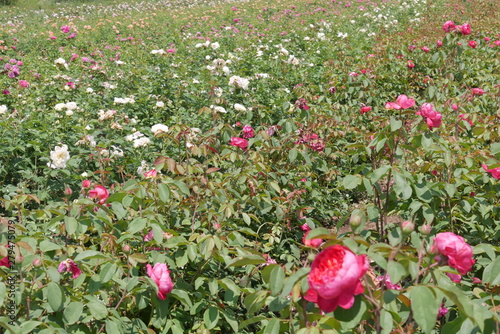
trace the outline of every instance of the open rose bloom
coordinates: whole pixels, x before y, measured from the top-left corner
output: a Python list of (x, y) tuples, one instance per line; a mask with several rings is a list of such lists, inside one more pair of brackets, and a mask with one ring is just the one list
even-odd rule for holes
[(347, 248), (340, 245), (335, 245), (327, 248), (317, 255), (311, 266), (311, 270), (308, 277), (309, 289), (306, 294), (305, 299), (311, 302), (317, 303), (320, 309), (325, 312), (332, 312), (339, 306), (345, 309), (349, 309), (354, 303), (354, 296), (363, 293), (364, 288), (361, 283), (361, 279), (368, 269), (368, 263), (365, 255), (356, 255)]
[[(466, 243), (462, 237), (450, 232), (444, 232), (439, 234), (434, 238), (434, 242), (431, 248), (431, 253), (438, 253), (436, 260), (445, 263), (449, 266), (456, 269), (462, 275), (463, 275), (470, 271), (476, 260), (472, 259), (473, 253), (472, 247)], [(460, 281), (461, 275), (449, 274), (453, 281), (458, 282)]]
[(173, 284), (169, 274), (171, 273), (165, 263), (156, 263), (153, 267), (149, 264), (146, 265), (147, 273), (150, 278), (155, 282), (158, 287), (158, 292), (157, 297), (165, 301), (167, 294), (171, 292), (173, 288)]

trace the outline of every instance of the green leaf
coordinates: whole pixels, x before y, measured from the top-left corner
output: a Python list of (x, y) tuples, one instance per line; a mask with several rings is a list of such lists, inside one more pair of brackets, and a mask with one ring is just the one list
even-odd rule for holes
[(193, 306), (191, 299), (189, 298), (189, 294), (185, 291), (183, 290), (175, 289), (171, 291), (172, 292), (168, 295), (178, 299), (182, 303), (188, 308), (192, 308)]
[(387, 173), (391, 168), (391, 166), (387, 165), (380, 167), (372, 172), (371, 175), (370, 179), (372, 183), (375, 183), (387, 174)]
[(170, 190), (165, 184), (161, 183), (158, 186), (158, 192), (160, 200), (165, 203), (169, 202), (170, 198)]
[(147, 219), (138, 217), (134, 219), (129, 223), (127, 231), (131, 234), (135, 234), (136, 232), (141, 231), (146, 227)]
[(390, 124), (391, 132), (394, 132), (398, 130), (402, 127), (402, 122), (401, 120), (397, 120), (393, 117), (390, 117)]
[(108, 311), (106, 307), (102, 302), (98, 301), (92, 301), (87, 304), (87, 308), (88, 308), (92, 316), (97, 320), (101, 320), (107, 317), (108, 313)]
[(316, 239), (336, 239), (336, 235), (331, 231), (328, 229), (321, 227), (313, 229), (308, 233), (306, 240)]
[(37, 327), (42, 324), (44, 324), (43, 322), (39, 321), (29, 320), (31, 321), (25, 321), (21, 323), (20, 327), (22, 331), (22, 333), (30, 333)]
[(246, 308), (248, 313), (250, 314), (254, 313), (258, 311), (264, 306), (265, 302), (266, 299), (268, 295), (268, 291), (261, 290), (250, 294), (245, 298), (243, 303)]
[(467, 318), (462, 316), (463, 317), (458, 317), (453, 320), (453, 321), (445, 323), (441, 330), (441, 334), (454, 334), (459, 333), (463, 323)]
[(296, 149), (291, 149), (289, 152), (288, 158), (290, 163), (293, 163), (296, 159), (298, 154), (298, 150)]
[(238, 333), (239, 331), (239, 324), (231, 310), (227, 310), (223, 311), (220, 311), (226, 320), (229, 325), (230, 325), (232, 330), (233, 330), (233, 333)]
[(365, 302), (358, 296), (357, 296), (354, 303), (352, 307), (348, 309), (344, 309), (339, 306), (334, 312), (334, 316), (337, 320), (341, 322), (342, 328), (347, 329), (351, 329), (358, 325), (362, 319), (364, 315), (367, 310), (367, 306)]
[(63, 314), (63, 318), (65, 322), (69, 325), (71, 325), (78, 321), (82, 313), (84, 305), (80, 302), (72, 302), (68, 304), (68, 305), (64, 310)]
[(45, 240), (43, 240), (42, 242), (41, 240), (39, 247), (42, 252), (49, 252), (49, 251), (61, 249), (62, 248), (58, 245), (49, 241)]
[(0, 282), (0, 307), (2, 307), (4, 302), (4, 300), (6, 293), (6, 285), (2, 282)]
[(80, 253), (76, 256), (74, 260), (76, 262), (84, 260), (82, 259), (93, 258), (105, 258), (105, 256), (100, 252), (92, 250), (87, 250)]
[(65, 222), (66, 232), (71, 235), (75, 233), (77, 229), (78, 225), (78, 221), (73, 217), (65, 217), (64, 220)]
[(47, 299), (50, 306), (55, 312), (59, 311), (63, 308), (65, 300), (65, 294), (61, 286), (53, 282), (49, 282), (47, 286)]
[(286, 279), (281, 296), (282, 298), (286, 298), (290, 293), (297, 282), (306, 276), (310, 272), (310, 268), (308, 267), (303, 267), (296, 271), (296, 272)]
[(389, 261), (387, 265), (387, 272), (390, 278), (392, 283), (395, 284), (401, 281), (401, 279), (405, 277), (407, 274), (405, 267), (401, 264), (395, 261)]
[(344, 177), (343, 182), (344, 189), (351, 190), (355, 188), (361, 184), (362, 180), (362, 178), (356, 175), (348, 175)]
[(212, 306), (210, 306), (204, 313), (203, 317), (206, 328), (210, 330), (217, 326), (220, 317), (218, 309)]
[(101, 283), (105, 283), (112, 279), (117, 269), (117, 265), (114, 263), (107, 263), (101, 267), (100, 275), (99, 278)]
[(488, 283), (491, 285), (500, 285), (500, 256), (488, 265), (486, 267), (484, 270), (482, 279), (483, 283)]
[(422, 332), (426, 333), (430, 333), (434, 327), (437, 319), (438, 309), (437, 305), (436, 297), (431, 289), (426, 286), (420, 285), (418, 286), (413, 286), (410, 291), (411, 307), (412, 312), (416, 322), (421, 328)]
[(122, 333), (121, 326), (116, 322), (119, 320), (115, 319), (106, 319), (105, 323), (106, 323), (105, 327), (106, 329), (106, 333)]
[(262, 333), (265, 334), (279, 334), (280, 332), (280, 320), (276, 318), (272, 318), (268, 323), (264, 329)]
[(273, 295), (280, 293), (284, 285), (285, 275), (285, 273), (283, 269), (280, 265), (274, 265), (270, 273), (269, 287)]
[(253, 254), (247, 253), (249, 254), (241, 255), (235, 258), (227, 264), (227, 267), (235, 266), (235, 267), (248, 265), (252, 265), (266, 263), (267, 261), (265, 258), (259, 255)]

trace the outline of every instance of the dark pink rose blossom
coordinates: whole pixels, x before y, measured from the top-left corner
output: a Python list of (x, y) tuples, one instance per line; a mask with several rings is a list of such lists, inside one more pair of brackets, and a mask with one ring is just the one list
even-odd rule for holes
[(311, 266), (311, 270), (308, 276), (309, 289), (304, 298), (311, 302), (317, 303), (320, 309), (325, 312), (332, 312), (339, 306), (344, 309), (348, 309), (354, 305), (354, 296), (364, 292), (364, 288), (361, 283), (361, 279), (368, 269), (368, 263), (365, 255), (355, 255), (346, 247), (339, 245), (335, 245), (327, 248), (317, 255)]
[(59, 273), (67, 272), (71, 272), (72, 274), (72, 278), (74, 279), (78, 278), (81, 274), (81, 271), (74, 261), (70, 259), (65, 259), (67, 260), (62, 261), (59, 266), (58, 269)]
[(3, 266), (9, 268), (12, 266), (12, 262), (10, 261), (8, 256), (5, 257), (0, 260), (0, 266)]
[(309, 110), (310, 108), (307, 104), (306, 100), (303, 98), (299, 98), (295, 103), (296, 106), (300, 109), (305, 110)]
[(69, 33), (71, 29), (70, 27), (65, 25), (66, 26), (61, 26), (61, 28), (60, 28), (63, 33)]
[(253, 128), (249, 125), (245, 125), (242, 130), (243, 132), (243, 138), (247, 139), (252, 138), (255, 136)]
[(241, 148), (241, 149), (246, 150), (248, 146), (248, 140), (247, 140), (243, 138), (235, 137), (231, 137), (230, 144), (230, 145)]
[(477, 42), (473, 40), (472, 40), (468, 42), (468, 46), (472, 48), (476, 48), (477, 46)]

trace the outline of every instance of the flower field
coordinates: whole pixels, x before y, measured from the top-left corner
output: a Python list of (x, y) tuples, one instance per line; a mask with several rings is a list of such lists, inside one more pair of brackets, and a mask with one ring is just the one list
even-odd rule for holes
[(500, 333), (500, 4), (495, 0), (274, 0), (234, 1), (227, 0), (61, 1), (0, 0), (0, 327), (7, 333), (298, 333)]

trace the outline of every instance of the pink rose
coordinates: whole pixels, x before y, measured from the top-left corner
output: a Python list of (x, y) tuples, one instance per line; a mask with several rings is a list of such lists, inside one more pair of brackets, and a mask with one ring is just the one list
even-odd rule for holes
[(150, 264), (146, 264), (147, 273), (150, 278), (155, 282), (158, 287), (158, 292), (157, 296), (162, 300), (166, 300), (167, 294), (171, 292), (173, 288), (173, 284), (170, 277), (170, 271), (165, 263), (156, 263), (153, 268)]
[(307, 104), (306, 100), (303, 98), (299, 98), (295, 103), (296, 106), (300, 109), (305, 110), (309, 110), (310, 108)]
[(237, 137), (231, 137), (230, 144), (230, 145), (241, 148), (241, 149), (246, 150), (248, 146), (248, 142), (246, 139)]
[(317, 255), (311, 266), (311, 270), (308, 277), (309, 289), (306, 294), (305, 299), (312, 302), (318, 303), (319, 308), (325, 312), (332, 312), (339, 306), (345, 309), (349, 309), (354, 303), (354, 296), (363, 293), (364, 289), (360, 279), (366, 272), (368, 268), (368, 263), (366, 259), (366, 255), (357, 256), (344, 246), (336, 245), (327, 248)]
[(423, 52), (424, 51), (426, 53), (427, 53), (431, 50), (427, 47), (425, 46), (421, 48)]
[(397, 109), (395, 110), (403, 109), (407, 109), (413, 107), (415, 104), (415, 100), (409, 98), (405, 95), (403, 94), (397, 97), (395, 104), (394, 102), (387, 102), (385, 106), (387, 110), (388, 109)]
[[(434, 242), (431, 248), (431, 253), (439, 253), (438, 260), (444, 260), (446, 264), (453, 268), (457, 269), (460, 274), (463, 275), (470, 271), (475, 262), (476, 261), (472, 258), (473, 254), (472, 247), (466, 243), (462, 237), (450, 232), (439, 233), (434, 239)], [(455, 281), (457, 277), (452, 277)]]
[(73, 260), (69, 259), (65, 259), (67, 260), (62, 261), (59, 266), (58, 269), (59, 273), (67, 272), (71, 272), (72, 274), (72, 278), (74, 279), (78, 278), (81, 274), (81, 271)]
[(84, 180), (82, 183), (82, 188), (89, 188), (91, 184), (90, 180)]
[(469, 24), (466, 23), (460, 26), (456, 26), (457, 30), (463, 35), (467, 35), (471, 34), (471, 28)]
[(442, 27), (445, 32), (450, 32), (454, 30), (455, 29), (455, 25), (453, 21), (446, 21), (443, 25), (443, 27)]
[(60, 28), (63, 33), (67, 33), (69, 32), (71, 28), (68, 26), (61, 26), (61, 28)]
[(487, 172), (491, 173), (492, 176), (496, 179), (500, 180), (500, 167), (492, 168), (494, 169), (489, 169), (487, 165), (486, 164), (482, 164), (483, 169)]
[(468, 42), (469, 47), (474, 48), (478, 47), (477, 46), (477, 42), (473, 40), (472, 40)]
[(436, 43), (437, 47), (439, 47), (443, 46), (443, 44), (441, 40), (438, 40)]
[(412, 60), (408, 60), (407, 65), (407, 67), (411, 69), (415, 67), (415, 65), (413, 61)]
[(148, 171), (143, 174), (145, 176), (143, 177), (150, 178), (155, 178), (157, 175), (157, 170), (153, 169)]
[(97, 186), (92, 190), (90, 190), (88, 196), (91, 198), (96, 198), (99, 200), (99, 204), (104, 204), (109, 196), (109, 192), (108, 191), (105, 187), (101, 186)]
[(0, 266), (4, 266), (10, 268), (12, 266), (12, 262), (10, 261), (8, 256), (5, 257), (0, 260)]
[(360, 110), (361, 114), (364, 114), (370, 111), (371, 111), (372, 107), (371, 109), (371, 106), (362, 106)]
[(404, 95), (400, 95), (395, 102), (401, 106), (401, 108), (406, 109), (413, 107), (415, 105), (415, 101), (414, 100), (409, 98), (406, 95), (402, 94)]
[(304, 245), (308, 247), (317, 248), (323, 243), (323, 239), (307, 239), (307, 237), (310, 231), (306, 231), (302, 239)]
[(144, 236), (143, 240), (144, 242), (148, 242), (152, 240), (153, 240), (154, 236), (153, 235), (153, 230), (151, 229), (148, 234)]
[(30, 85), (29, 84), (28, 82), (24, 80), (20, 80), (19, 83), (20, 86), (24, 88), (26, 88)]
[(253, 138), (255, 134), (253, 128), (249, 125), (245, 125), (242, 130), (243, 132), (243, 138), (247, 139), (249, 138)]
[(471, 91), (473, 95), (479, 95), (479, 96), (484, 94), (485, 93), (483, 89), (479, 88), (472, 88)]

